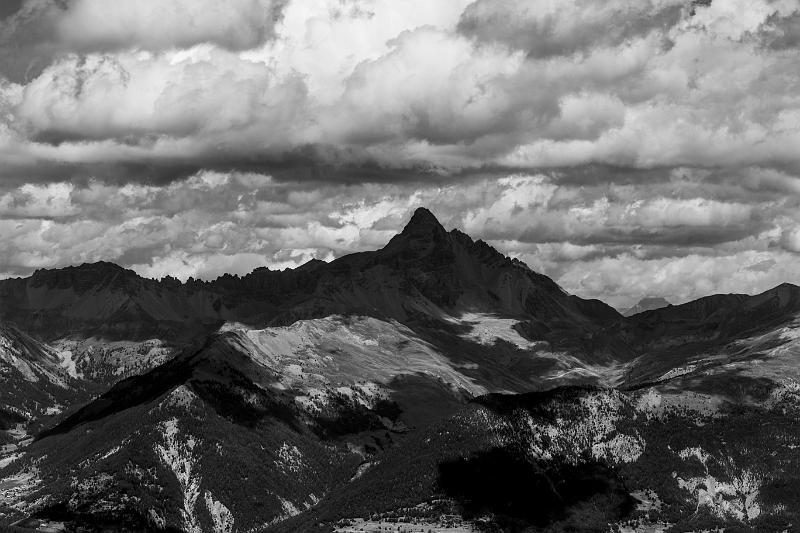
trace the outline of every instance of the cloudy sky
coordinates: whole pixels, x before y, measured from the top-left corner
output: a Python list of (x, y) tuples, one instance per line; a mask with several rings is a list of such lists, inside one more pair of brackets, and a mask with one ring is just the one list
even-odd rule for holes
[(800, 283), (800, 0), (135, 0), (1, 0), (0, 5), (0, 277), (26, 275), (37, 269), (106, 259), (134, 269), (143, 275), (212, 278), (224, 272), (245, 273), (260, 265), (282, 268), (382, 246), (420, 205), (429, 207), (448, 228), (458, 227), (554, 278), (568, 291), (623, 307), (647, 295), (664, 296), (676, 303), (717, 292), (759, 292), (785, 281)]

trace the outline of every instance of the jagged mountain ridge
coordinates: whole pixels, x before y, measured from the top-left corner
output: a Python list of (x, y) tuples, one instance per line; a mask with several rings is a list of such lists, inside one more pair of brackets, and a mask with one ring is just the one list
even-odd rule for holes
[[(53, 270), (40, 270), (30, 277), (0, 281), (0, 320), (14, 323), (43, 340), (96, 337), (106, 341), (162, 339), (181, 345), (216, 331), (224, 322), (238, 322), (253, 327), (290, 324), (297, 320), (335, 315), (364, 315), (419, 324), (471, 311), (519, 318), (525, 336), (533, 340), (546, 340), (555, 346), (585, 358), (601, 360), (629, 360), (662, 345), (684, 344), (701, 330), (715, 327), (716, 316), (725, 315), (730, 323), (740, 311), (747, 316), (747, 328), (769, 327), (776, 321), (789, 320), (795, 309), (790, 305), (764, 315), (746, 310), (771, 296), (718, 295), (661, 310), (639, 313), (626, 319), (604, 303), (567, 294), (551, 279), (533, 271), (521, 262), (504, 256), (482, 241), (475, 241), (457, 229), (447, 232), (430, 211), (420, 207), (403, 230), (381, 250), (346, 255), (329, 263), (315, 260), (293, 270), (273, 271), (262, 267), (243, 277), (226, 275), (211, 281), (190, 280), (184, 284), (172, 278), (151, 280), (110, 263), (98, 263)], [(784, 299), (797, 299), (800, 289), (789, 284), (783, 286)], [(669, 327), (652, 325), (664, 319)]]
[[(225, 275), (211, 282), (146, 279), (108, 262), (54, 270), (40, 270), (30, 277), (0, 281), (0, 319), (23, 325), (26, 330), (47, 340), (73, 336), (133, 340), (156, 338), (184, 342), (215, 331), (225, 322), (239, 322), (255, 327), (289, 324), (299, 319), (317, 318), (337, 314), (360, 314), (407, 323), (416, 319), (429, 320), (470, 311), (523, 317), (534, 335), (570, 344), (578, 327), (584, 332), (599, 332), (602, 323), (619, 318), (619, 313), (601, 302), (568, 295), (549, 278), (534, 272), (518, 261), (507, 258), (482, 241), (475, 241), (458, 230), (447, 232), (429, 211), (419, 208), (403, 231), (380, 250), (347, 255), (329, 263), (314, 261), (293, 270), (275, 271), (260, 269), (242, 277)], [(593, 349), (607, 358), (611, 350), (600, 341)]]
[[(444, 353), (452, 353), (466, 327), (452, 322), (470, 312), (514, 319), (514, 329), (531, 342), (546, 342), (550, 350), (566, 353), (588, 363), (607, 365), (635, 361), (627, 371), (635, 382), (646, 381), (678, 359), (687, 360), (711, 349), (723, 347), (739, 337), (787, 323), (800, 308), (800, 289), (788, 283), (759, 295), (715, 295), (681, 305), (639, 313), (626, 319), (604, 303), (569, 295), (549, 278), (533, 271), (521, 262), (504, 256), (483, 241), (475, 241), (457, 229), (447, 232), (429, 210), (419, 208), (404, 229), (379, 251), (350, 254), (328, 263), (316, 260), (292, 270), (272, 271), (262, 267), (243, 277), (225, 275), (210, 282), (191, 280), (183, 284), (172, 278), (152, 280), (107, 262), (53, 270), (40, 270), (30, 277), (0, 281), (0, 320), (14, 322), (39, 338), (71, 348), (93, 378), (111, 379), (146, 370), (181, 348), (218, 330), (224, 323), (240, 323), (250, 328), (287, 325), (298, 321), (337, 315), (359, 315), (398, 321), (410, 327)], [(95, 338), (104, 348), (114, 341), (120, 343), (97, 370)], [(129, 353), (136, 361), (123, 370), (115, 369)], [(155, 358), (142, 348), (158, 344)], [(469, 352), (472, 346), (458, 346), (459, 353)]]
[[(35, 442), (0, 458), (0, 488), (8, 490), (10, 505), (0, 500), (0, 520), (31, 514), (84, 527), (107, 526), (117, 515), (135, 531), (169, 528), (198, 531), (263, 530), (304, 530), (319, 519), (330, 525), (340, 519), (386, 512), (389, 501), (411, 505), (442, 499), (434, 469), (475, 452), (524, 472), (533, 464), (532, 483), (540, 483), (539, 471), (561, 472), (558, 462), (525, 456), (525, 445), (534, 435), (519, 434), (517, 414), (501, 420), (478, 415), (472, 436), (454, 431), (475, 409), (466, 403), (487, 393), (547, 390), (561, 400), (538, 414), (548, 420), (561, 408), (577, 400), (587, 428), (598, 429), (596, 402), (619, 402), (617, 392), (595, 394), (592, 389), (562, 389), (564, 385), (589, 383), (626, 388), (625, 416), (599, 422), (604, 439), (595, 443), (584, 435), (565, 444), (597, 457), (572, 472), (581, 486), (584, 480), (611, 488), (574, 499), (559, 520), (591, 503), (607, 504), (613, 520), (636, 517), (619, 479), (605, 475), (642, 447), (656, 451), (646, 459), (672, 453), (671, 464), (686, 458), (660, 448), (664, 435), (688, 424), (706, 428), (716, 417), (738, 412), (737, 424), (757, 419), (760, 411), (742, 416), (739, 410), (767, 394), (775, 428), (792, 419), (792, 386), (780, 380), (799, 377), (790, 360), (798, 352), (798, 287), (786, 284), (759, 295), (718, 295), (625, 318), (604, 304), (568, 295), (551, 280), (456, 230), (446, 232), (431, 213), (420, 209), (408, 225), (381, 250), (350, 255), (329, 263), (314, 261), (293, 270), (274, 272), (263, 269), (244, 277), (224, 276), (213, 282), (152, 281), (108, 263), (37, 273), (39, 281), (11, 280), (15, 300), (2, 308), (11, 316), (33, 319), (34, 329), (53, 319), (52, 337), (168, 337), (180, 351), (174, 358), (140, 375), (124, 379), (86, 405), (50, 423)], [(678, 485), (658, 490), (669, 506), (663, 517), (674, 520), (686, 509), (698, 509), (704, 493)], [(724, 466), (726, 446), (708, 442), (716, 429), (692, 431)], [(438, 453), (407, 472), (407, 458), (430, 446)], [(340, 493), (374, 495), (356, 508), (335, 495)], [(649, 477), (635, 464), (623, 474), (640, 484)], [(726, 516), (756, 516), (752, 501)], [(497, 425), (514, 429), (511, 441), (498, 440)], [(696, 465), (682, 465), (681, 476), (696, 480)], [(97, 318), (86, 312), (98, 299), (104, 303)], [(730, 509), (729, 494), (708, 509)], [(677, 451), (693, 454), (689, 436)], [(748, 473), (743, 469), (730, 478), (733, 487)], [(239, 476), (234, 484), (227, 477), (230, 464)], [(542, 426), (548, 435), (570, 430)], [(456, 492), (448, 512), (460, 509)], [(719, 421), (713, 428), (736, 432)], [(392, 497), (373, 493), (376, 485)], [(785, 460), (797, 460), (787, 448)]]
[[(17, 324), (36, 337), (72, 349), (74, 358), (85, 366), (88, 377), (109, 381), (151, 368), (182, 347), (217, 331), (224, 323), (240, 323), (249, 328), (288, 325), (297, 321), (333, 316), (367, 316), (404, 323), (443, 353), (469, 353), (472, 345), (457, 346), (468, 328), (458, 318), (476, 313), (515, 321), (513, 327), (526, 340), (546, 343), (549, 350), (571, 355), (586, 363), (608, 365), (632, 362), (626, 370), (632, 383), (640, 383), (656, 377), (671, 366), (724, 347), (735, 340), (789, 322), (800, 309), (800, 289), (788, 283), (759, 295), (715, 295), (684, 304), (648, 311), (625, 318), (604, 303), (567, 294), (556, 283), (518, 261), (504, 256), (482, 241), (475, 241), (457, 229), (447, 232), (429, 210), (419, 208), (404, 229), (379, 251), (350, 254), (328, 263), (315, 260), (293, 270), (271, 271), (262, 267), (243, 277), (226, 275), (209, 282), (193, 280), (183, 283), (174, 279), (152, 280), (107, 262), (53, 270), (40, 270), (30, 277), (0, 281), (0, 320)], [(127, 356), (137, 360), (121, 369)], [(98, 345), (106, 349), (105, 356), (94, 350)], [(108, 354), (114, 340), (119, 344)]]

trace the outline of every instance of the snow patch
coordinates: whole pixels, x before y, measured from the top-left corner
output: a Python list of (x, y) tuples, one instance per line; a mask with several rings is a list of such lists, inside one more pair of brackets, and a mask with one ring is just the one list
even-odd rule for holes
[(459, 317), (459, 321), (463, 324), (471, 325), (472, 330), (468, 333), (462, 336), (462, 338), (485, 345), (490, 346), (494, 345), (496, 341), (506, 341), (524, 350), (534, 349), (543, 342), (531, 341), (521, 336), (514, 328), (520, 321), (515, 319), (501, 318), (489, 314), (475, 313), (465, 313)]

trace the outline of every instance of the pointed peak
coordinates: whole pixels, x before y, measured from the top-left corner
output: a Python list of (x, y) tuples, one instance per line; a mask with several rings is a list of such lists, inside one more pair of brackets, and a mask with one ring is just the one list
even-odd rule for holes
[(381, 252), (391, 254), (401, 250), (414, 250), (418, 253), (424, 255), (433, 248), (443, 245), (449, 241), (449, 235), (433, 214), (425, 208), (418, 208), (400, 234), (395, 235)]
[(443, 227), (433, 213), (424, 207), (418, 207), (415, 211), (409, 222), (405, 227), (402, 233), (406, 234), (411, 233), (429, 232), (444, 233), (445, 231)]
[(634, 306), (621, 312), (622, 316), (631, 316), (646, 311), (651, 311), (671, 306), (671, 303), (662, 297), (648, 296), (643, 298)]

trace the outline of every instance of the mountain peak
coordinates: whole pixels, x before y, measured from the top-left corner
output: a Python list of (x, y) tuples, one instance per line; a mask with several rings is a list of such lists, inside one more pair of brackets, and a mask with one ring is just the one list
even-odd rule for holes
[(409, 221), (401, 232), (393, 237), (380, 253), (383, 257), (387, 254), (391, 255), (401, 251), (406, 252), (412, 249), (417, 257), (425, 256), (434, 249), (439, 249), (449, 241), (447, 232), (432, 213), (427, 209), (420, 207), (414, 213)]
[(662, 297), (649, 296), (640, 300), (637, 304), (630, 308), (623, 311), (621, 314), (627, 317), (643, 312), (667, 307), (672, 304)]
[(433, 213), (424, 207), (418, 207), (415, 211), (410, 220), (402, 231), (403, 234), (416, 233), (445, 233), (444, 227), (440, 223)]

